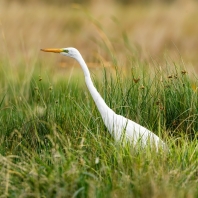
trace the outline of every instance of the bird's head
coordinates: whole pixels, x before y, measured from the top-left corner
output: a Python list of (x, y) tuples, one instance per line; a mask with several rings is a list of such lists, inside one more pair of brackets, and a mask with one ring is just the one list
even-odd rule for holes
[(71, 57), (73, 58), (77, 58), (79, 54), (78, 50), (74, 48), (70, 47), (66, 48), (54, 49), (48, 48), (50, 49), (41, 49), (41, 51), (48, 52), (59, 53), (65, 56)]

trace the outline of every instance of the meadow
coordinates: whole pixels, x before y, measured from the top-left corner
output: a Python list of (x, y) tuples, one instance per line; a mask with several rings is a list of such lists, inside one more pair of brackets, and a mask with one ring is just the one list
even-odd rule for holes
[[(178, 5), (169, 6), (153, 5), (148, 7), (137, 5), (131, 7), (133, 12), (125, 7), (107, 2), (109, 7), (97, 2), (97, 6), (92, 4), (87, 8), (77, 4), (72, 4), (67, 7), (37, 3), (25, 4), (12, 3), (8, 4), (2, 0), (0, 10), (1, 33), (0, 60), (0, 197), (171, 197), (198, 197), (198, 150), (197, 145), (198, 133), (198, 91), (196, 45), (196, 19), (198, 15), (195, 9), (195, 1), (184, 6)], [(105, 127), (98, 111), (86, 87), (81, 69), (74, 60), (55, 54), (47, 54), (40, 52), (40, 48), (47, 47), (66, 47), (73, 46), (79, 49), (87, 63), (90, 70), (94, 84), (108, 105), (116, 112), (148, 128), (165, 141), (169, 148), (169, 152), (161, 151), (157, 152), (149, 148), (143, 149), (117, 143), (112, 138)], [(183, 9), (192, 12), (184, 12), (183, 18), (176, 15)], [(184, 27), (188, 27), (185, 32), (174, 31)], [(169, 22), (173, 24), (173, 31), (168, 30)], [(107, 15), (101, 14), (102, 9)], [(179, 12), (176, 6), (181, 6)], [(141, 26), (142, 22), (148, 26)], [(146, 35), (140, 35), (141, 31)]]

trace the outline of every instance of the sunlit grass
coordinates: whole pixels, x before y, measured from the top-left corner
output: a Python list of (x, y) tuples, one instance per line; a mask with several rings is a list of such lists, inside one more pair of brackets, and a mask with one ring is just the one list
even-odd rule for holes
[[(1, 110), (0, 117), (1, 123), (0, 154), (0, 193), (5, 197), (38, 197), (42, 196), (51, 197), (114, 197), (118, 196), (127, 197), (194, 197), (198, 196), (197, 185), (198, 179), (197, 148), (198, 114), (197, 110), (198, 100), (197, 91), (192, 85), (197, 86), (197, 80), (190, 79), (188, 74), (178, 67), (173, 70), (167, 68), (163, 71), (158, 68), (154, 69), (154, 73), (150, 73), (148, 64), (137, 61), (132, 63), (123, 75), (119, 67), (115, 67), (114, 72), (107, 69), (102, 70), (103, 77), (96, 78), (98, 71), (94, 73), (94, 81), (96, 86), (108, 105), (118, 113), (127, 117), (150, 129), (164, 140), (169, 148), (169, 152), (154, 152), (148, 148), (143, 150), (134, 148), (130, 145), (125, 146), (116, 144), (106, 129), (82, 78), (77, 78), (71, 72), (71, 76), (65, 77), (54, 70), (47, 69), (43, 63), (35, 64), (31, 74), (26, 70), (21, 69), (15, 70), (8, 64), (1, 62), (1, 77), (0, 81), (1, 87)], [(62, 71), (67, 74), (67, 69)]]
[[(127, 7), (105, 2), (89, 5), (88, 9), (78, 4), (58, 7), (50, 4), (28, 4), (6, 3), (2, 1), (0, 8), (0, 38), (1, 44), (0, 49), (0, 197), (158, 197), (198, 197), (198, 164), (197, 160), (198, 152), (197, 144), (198, 120), (198, 85), (197, 76), (189, 63), (185, 65), (180, 56), (196, 62), (197, 58), (196, 47), (197, 29), (196, 20), (198, 16), (195, 2), (170, 4), (174, 6), (143, 6), (135, 5)], [(81, 69), (77, 63), (71, 59), (52, 54), (43, 54), (38, 52), (41, 47), (67, 47), (69, 46), (77, 47), (80, 51), (88, 64), (95, 85), (107, 104), (116, 112), (148, 128), (166, 142), (170, 152), (161, 151), (157, 153), (149, 148), (143, 149), (115, 143), (105, 127), (94, 103), (86, 87)], [(172, 56), (176, 59), (176, 63), (171, 60)], [(164, 49), (168, 50), (164, 56)]]

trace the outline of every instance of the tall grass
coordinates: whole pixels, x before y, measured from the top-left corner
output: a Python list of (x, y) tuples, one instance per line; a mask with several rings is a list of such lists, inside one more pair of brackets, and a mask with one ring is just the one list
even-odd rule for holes
[(84, 83), (84, 79), (78, 78), (73, 80), (57, 73), (52, 72), (40, 61), (36, 62), (31, 72), (21, 69), (16, 70), (5, 61), (0, 64), (1, 103), (0, 120), (0, 153), (0, 193), (2, 197), (198, 197), (198, 191), (197, 185), (198, 179), (198, 165), (197, 161), (198, 151), (197, 147), (198, 115), (197, 108), (198, 104), (197, 79), (191, 80), (186, 72), (178, 66), (172, 71), (168, 68), (163, 70), (156, 68), (154, 74), (150, 72), (148, 63), (143, 63), (132, 60), (126, 75), (122, 75), (122, 70), (115, 66), (115, 72), (104, 69), (102, 78), (93, 78), (96, 86), (108, 105), (118, 113), (127, 117), (150, 129), (165, 141), (170, 149), (169, 153), (162, 152), (156, 153), (147, 148), (143, 150), (134, 148), (130, 145), (123, 146), (115, 143), (105, 127), (92, 99)]
[[(78, 5), (56, 7), (39, 3), (31, 4), (19, 4), (2, 1), (0, 8), (1, 45), (0, 56), (0, 197), (171, 197), (198, 197), (198, 164), (197, 159), (198, 153), (197, 142), (198, 120), (198, 84), (196, 75), (192, 77), (191, 68), (181, 63), (177, 64), (167, 58), (160, 59), (159, 63), (152, 62), (148, 55), (161, 58), (166, 47), (171, 58), (175, 53), (175, 46), (179, 47), (182, 56), (196, 62), (196, 40), (197, 36), (196, 21), (197, 16), (196, 3), (192, 1), (179, 3), (172, 6), (144, 6), (122, 7), (109, 1), (104, 3), (90, 4), (87, 11)], [(85, 85), (82, 71), (77, 69), (70, 59), (54, 59), (55, 55), (38, 55), (39, 46), (45, 47), (57, 47), (76, 46), (82, 53), (90, 68), (95, 85), (108, 105), (116, 112), (148, 128), (165, 141), (169, 148), (169, 152), (156, 152), (147, 148), (143, 150), (129, 145), (124, 146), (114, 142), (104, 125), (93, 101)], [(131, 41), (136, 42), (136, 47), (130, 45)]]

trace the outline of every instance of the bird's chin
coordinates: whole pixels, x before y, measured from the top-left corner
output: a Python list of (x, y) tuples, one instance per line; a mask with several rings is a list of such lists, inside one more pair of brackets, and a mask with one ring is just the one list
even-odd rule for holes
[(59, 54), (66, 56), (70, 57), (69, 56), (67, 53), (63, 52), (62, 52)]

